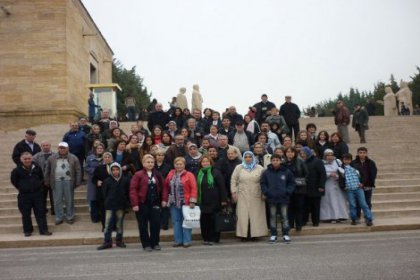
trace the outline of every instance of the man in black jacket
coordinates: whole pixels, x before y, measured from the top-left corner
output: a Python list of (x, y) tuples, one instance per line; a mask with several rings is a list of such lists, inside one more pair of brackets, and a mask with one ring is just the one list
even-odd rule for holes
[(163, 111), (163, 107), (161, 103), (157, 103), (155, 106), (155, 111), (151, 113), (150, 114), (148, 120), (148, 124), (147, 124), (149, 131), (152, 131), (154, 126), (156, 125), (160, 125), (160, 127), (165, 128), (167, 124), (170, 120), (170, 115)]
[[(359, 147), (357, 150), (357, 154), (356, 159), (352, 161), (351, 166), (358, 170), (361, 177), (361, 183), (363, 187), (366, 202), (370, 210), (372, 207), (371, 201), (373, 189), (375, 188), (375, 182), (377, 174), (377, 170), (376, 163), (368, 157), (368, 151), (366, 147)], [(357, 207), (357, 213), (360, 218), (360, 207)]]
[(299, 107), (295, 104), (291, 102), (291, 96), (286, 96), (285, 98), (285, 102), (280, 108), (280, 113), (284, 118), (290, 130), (290, 135), (292, 138), (292, 131), (296, 140), (298, 133), (300, 129), (299, 124), (299, 120), (301, 113)]
[(256, 109), (256, 114), (255, 118), (258, 123), (261, 124), (261, 122), (265, 120), (268, 115), (269, 117), (272, 108), (275, 108), (275, 104), (269, 101), (268, 102), (268, 98), (266, 94), (263, 94), (261, 97), (261, 102), (256, 103), (253, 107), (257, 108)]
[(40, 235), (51, 235), (52, 233), (48, 231), (45, 209), (43, 175), (42, 169), (32, 161), (32, 156), (30, 152), (23, 152), (20, 157), (20, 164), (11, 172), (11, 182), (19, 192), (18, 197), (18, 207), (22, 215), (22, 219), (24, 235), (27, 237), (32, 236), (33, 228), (31, 217), (32, 208), (33, 209), (38, 226)]
[(16, 144), (13, 150), (12, 157), (12, 158), (16, 165), (20, 165), (21, 163), (20, 157), (23, 152), (28, 152), (32, 155), (34, 155), (39, 152), (41, 151), (41, 149), (40, 145), (35, 142), (34, 141), (36, 136), (36, 132), (31, 129), (27, 129), (25, 135), (25, 139), (24, 139)]

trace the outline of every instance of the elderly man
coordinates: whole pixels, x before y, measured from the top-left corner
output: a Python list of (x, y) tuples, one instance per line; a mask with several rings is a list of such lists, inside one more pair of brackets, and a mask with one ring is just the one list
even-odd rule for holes
[(47, 161), (47, 164), (45, 172), (45, 185), (53, 190), (55, 214), (55, 224), (57, 225), (62, 224), (64, 219), (63, 202), (64, 197), (66, 204), (66, 222), (70, 224), (74, 224), (74, 189), (81, 185), (81, 170), (80, 163), (77, 157), (69, 152), (69, 145), (65, 142), (60, 142), (58, 146), (58, 153), (49, 157)]
[(12, 157), (12, 158), (16, 165), (20, 165), (21, 163), (20, 157), (23, 152), (28, 152), (32, 155), (34, 155), (39, 152), (41, 151), (41, 147), (35, 142), (34, 141), (36, 136), (36, 132), (31, 129), (27, 129), (25, 135), (25, 139), (22, 140), (16, 144), (13, 150)]
[(178, 157), (185, 157), (187, 153), (187, 148), (185, 144), (185, 139), (183, 135), (179, 134), (175, 136), (175, 143), (170, 146), (165, 154), (165, 162), (171, 166), (172, 169), (174, 165), (174, 159)]
[(18, 207), (22, 215), (22, 219), (24, 235), (27, 237), (32, 236), (33, 228), (31, 217), (32, 208), (33, 209), (38, 226), (40, 235), (51, 235), (52, 233), (48, 231), (47, 220), (46, 222), (45, 205), (43, 199), (43, 191), (44, 187), (43, 182), (43, 174), (40, 167), (32, 161), (32, 156), (30, 152), (23, 152), (20, 157), (20, 164), (11, 172), (11, 182), (19, 192), (18, 197)]
[[(49, 157), (55, 154), (51, 149), (51, 145), (49, 141), (44, 141), (41, 143), (41, 147), (42, 151), (33, 156), (33, 162), (37, 164), (41, 168), (43, 173), (44, 173), (47, 165), (47, 161)], [(51, 215), (55, 215), (53, 199), (53, 194), (52, 190), (44, 185), (44, 194), (45, 212), (48, 213), (47, 206), (47, 199), (49, 193), (50, 204), (51, 208)]]
[(230, 144), (238, 148), (242, 155), (245, 151), (249, 151), (251, 146), (254, 144), (254, 138), (251, 132), (247, 131), (244, 130), (244, 125), (243, 121), (238, 121), (235, 125), (235, 130), (229, 133), (228, 137), (229, 141), (229, 145)]
[(233, 125), (237, 123), (239, 121), (243, 121), (243, 117), (242, 115), (237, 113), (236, 108), (235, 106), (230, 106), (226, 115), (230, 120), (231, 125)]

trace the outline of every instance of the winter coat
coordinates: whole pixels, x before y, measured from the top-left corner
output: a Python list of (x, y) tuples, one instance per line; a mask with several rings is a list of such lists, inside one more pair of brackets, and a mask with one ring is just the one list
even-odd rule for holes
[(69, 131), (64, 135), (63, 140), (63, 141), (68, 143), (69, 147), (69, 152), (77, 156), (77, 157), (81, 157), (85, 156), (87, 139), (86, 134), (80, 130), (79, 130), (75, 132), (73, 131)]
[[(65, 156), (69, 163), (70, 168), (70, 172), (71, 184), (74, 188), (81, 185), (81, 180), (82, 178), (80, 162), (76, 156), (70, 153)], [(56, 169), (57, 161), (61, 156), (58, 154), (54, 154), (48, 158), (47, 163), (46, 170), (44, 170), (44, 177), (45, 185), (50, 187), (54, 190), (55, 184), (55, 173)]]
[(221, 203), (227, 201), (227, 194), (225, 185), (225, 181), (220, 171), (214, 168), (213, 167), (211, 171), (214, 179), (213, 187), (210, 187), (207, 182), (207, 176), (205, 173), (202, 180), (201, 189), (201, 198), (200, 209), (202, 213), (215, 213), (221, 210)]
[[(185, 205), (189, 205), (190, 201), (192, 203), (197, 203), (197, 185), (195, 175), (190, 172), (185, 170), (185, 171), (181, 177), (181, 181), (183, 186), (184, 192), (184, 203)], [(169, 173), (165, 181), (164, 186), (165, 190), (163, 191), (169, 194), (171, 189), (170, 182), (173, 176), (175, 176), (176, 171), (174, 169), (169, 172)], [(167, 202), (168, 198), (168, 197), (163, 196), (162, 200)]]
[(41, 168), (37, 164), (33, 163), (32, 164), (29, 170), (21, 164), (14, 169), (11, 173), (11, 182), (14, 187), (19, 191), (19, 194), (28, 193), (33, 193), (37, 192), (42, 191), (44, 187), (43, 180), (43, 173)]
[[(120, 177), (115, 177), (112, 175), (105, 179), (102, 186), (102, 192), (104, 199), (104, 205), (106, 210), (115, 210), (126, 209), (130, 207), (129, 198), (129, 192), (130, 180), (128, 176), (123, 174), (123, 173), (120, 167)], [(113, 166), (118, 166), (118, 164), (111, 164), (111, 169)]]
[(323, 161), (313, 156), (310, 156), (305, 162), (307, 166), (308, 171), (309, 171), (308, 175), (307, 186), (307, 195), (310, 197), (320, 197), (324, 195), (325, 191), (320, 193), (319, 188), (324, 189), (327, 177), (326, 179), (326, 172), (325, 167)]
[[(122, 172), (124, 172), (127, 175), (133, 176), (136, 171), (135, 165), (129, 152), (125, 150), (122, 155), (122, 161), (120, 162), (118, 162), (121, 166), (122, 167), (126, 166), (126, 170)], [(117, 152), (113, 150), (112, 155), (115, 162), (116, 160), (116, 156)]]
[(261, 101), (257, 103), (252, 106), (256, 108), (255, 120), (259, 123), (260, 123), (265, 120), (268, 115), (268, 112), (270, 112), (272, 108), (275, 108), (275, 104), (269, 101), (265, 102), (265, 103)]
[(262, 174), (260, 183), (262, 192), (266, 197), (266, 201), (270, 204), (275, 204), (279, 203), (284, 204), (289, 204), (289, 200), (295, 188), (294, 176), (291, 171), (282, 166), (277, 169), (273, 168), (271, 163), (267, 168)]
[(249, 224), (250, 222), (251, 237), (258, 237), (267, 235), (267, 231), (265, 203), (262, 199), (262, 195), (260, 183), (261, 176), (263, 169), (263, 167), (257, 164), (252, 171), (245, 170), (242, 165), (238, 165), (233, 172), (231, 179), (231, 192), (236, 193), (238, 197), (237, 204), (237, 219), (236, 235), (240, 237), (247, 237)]
[(360, 108), (360, 110), (354, 112), (352, 122), (352, 127), (357, 131), (361, 130), (359, 129), (361, 128), (365, 130), (368, 129), (368, 125), (369, 117), (367, 112), (364, 108)]
[(93, 176), (96, 168), (102, 164), (102, 160), (97, 158), (98, 157), (94, 154), (90, 154), (86, 159), (86, 164), (85, 169), (84, 169), (88, 176), (87, 187), (87, 200), (90, 201), (96, 200), (97, 194), (97, 187), (95, 183), (93, 181)]
[(375, 187), (375, 182), (377, 174), (377, 170), (376, 163), (372, 160), (367, 157), (364, 163), (361, 162), (358, 156), (356, 156), (356, 159), (352, 161), (351, 166), (358, 170), (361, 177), (361, 182), (364, 186), (371, 187)]
[(301, 115), (301, 112), (299, 108), (296, 104), (289, 102), (285, 102), (280, 108), (280, 116), (281, 114), (284, 118), (286, 122), (289, 127), (295, 125), (297, 125), (299, 123), (299, 119)]
[[(131, 180), (130, 185), (130, 200), (132, 207), (138, 206), (146, 202), (148, 192), (149, 188), (148, 184), (149, 182), (149, 177), (146, 170), (144, 169), (135, 173)], [(156, 186), (158, 196), (159, 204), (163, 201), (168, 201), (168, 190), (164, 186), (164, 180), (160, 172), (153, 170), (152, 173), (152, 177), (154, 178)]]
[(334, 155), (336, 158), (341, 160), (343, 155), (349, 152), (349, 150), (348, 146), (344, 141), (340, 141), (334, 145), (334, 143), (331, 143), (331, 147), (334, 153)]
[[(281, 164), (287, 169), (291, 171), (295, 179), (296, 178), (305, 178), (307, 183), (308, 180), (309, 172), (307, 168), (306, 164), (303, 160), (299, 158), (296, 158), (291, 161), (286, 161)], [(299, 186), (295, 185), (295, 191), (293, 191), (297, 194), (306, 194), (307, 192), (307, 186)]]
[(165, 112), (161, 111), (157, 111), (155, 112), (154, 112), (149, 115), (148, 124), (148, 128), (151, 132), (155, 125), (160, 125), (162, 128), (163, 129), (165, 128), (170, 119), (169, 115)]
[(23, 140), (17, 143), (14, 148), (12, 154), (12, 158), (16, 165), (20, 165), (21, 164), (20, 157), (23, 152), (28, 152), (34, 155), (39, 152), (41, 152), (41, 148), (40, 145), (34, 142), (33, 143), (33, 151), (30, 147), (26, 142), (24, 138)]

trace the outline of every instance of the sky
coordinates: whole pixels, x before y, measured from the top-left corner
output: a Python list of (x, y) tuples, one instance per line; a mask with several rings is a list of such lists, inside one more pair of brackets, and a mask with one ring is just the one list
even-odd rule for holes
[(346, 93), (352, 87), (365, 91), (373, 90), (375, 83), (379, 81), (387, 82), (392, 73), (397, 80), (407, 80), (417, 71), (415, 66), (420, 66), (420, 1), (414, 0), (207, 0), (81, 0), (84, 4), (114, 52), (116, 58), (127, 68), (135, 66), (152, 96), (168, 108), (168, 103), (178, 92), (180, 87), (187, 87), (187, 99), (191, 99), (192, 85), (198, 84), (204, 100), (203, 108), (208, 107), (221, 111), (234, 104), (240, 113), (246, 113), (248, 107), (260, 101), (261, 94), (266, 93), (269, 100), (275, 103), (277, 107), (284, 103), (284, 95), (292, 95), (292, 101), (302, 109), (337, 96), (339, 92)]

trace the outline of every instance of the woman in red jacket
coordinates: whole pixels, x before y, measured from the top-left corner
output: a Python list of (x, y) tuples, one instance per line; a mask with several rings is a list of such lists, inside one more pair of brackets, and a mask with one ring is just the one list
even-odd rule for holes
[(183, 219), (182, 206), (184, 205), (188, 205), (192, 208), (194, 208), (197, 201), (197, 185), (195, 177), (191, 172), (185, 170), (186, 160), (182, 157), (177, 157), (174, 161), (174, 169), (170, 171), (165, 181), (165, 192), (169, 194), (167, 202), (170, 210), (174, 231), (174, 236), (175, 242), (173, 247), (177, 247), (184, 246), (184, 248), (188, 248), (191, 244), (192, 240), (192, 229), (182, 228)]
[[(153, 155), (147, 154), (142, 158), (143, 169), (135, 173), (130, 184), (130, 199), (133, 211), (135, 212), (138, 224), (140, 239), (144, 250), (150, 252), (153, 250), (160, 250), (159, 242), (160, 230), (160, 207), (166, 207), (166, 202), (168, 199), (168, 194), (167, 189), (164, 188), (164, 181), (162, 175), (154, 169), (154, 165), (155, 161)], [(149, 224), (150, 226), (150, 233), (149, 230)]]

